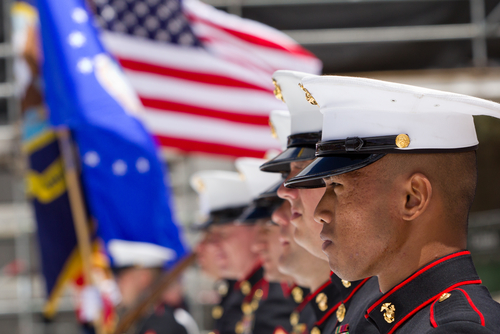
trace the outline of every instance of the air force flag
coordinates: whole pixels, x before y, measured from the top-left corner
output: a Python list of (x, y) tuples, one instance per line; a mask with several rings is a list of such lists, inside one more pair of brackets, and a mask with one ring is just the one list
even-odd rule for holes
[(174, 221), (170, 205), (170, 193), (164, 177), (165, 169), (159, 161), (155, 144), (140, 122), (132, 114), (141, 112), (141, 104), (129, 87), (119, 67), (114, 60), (103, 48), (99, 40), (92, 16), (85, 7), (83, 0), (38, 0), (44, 60), (43, 69), (46, 102), (50, 111), (50, 120), (53, 126), (64, 126), (70, 128), (77, 144), (82, 165), (82, 182), (89, 210), (97, 223), (97, 232), (108, 248), (110, 240), (123, 240), (150, 243), (165, 248), (167, 254), (171, 254), (169, 262), (174, 262), (186, 252)]

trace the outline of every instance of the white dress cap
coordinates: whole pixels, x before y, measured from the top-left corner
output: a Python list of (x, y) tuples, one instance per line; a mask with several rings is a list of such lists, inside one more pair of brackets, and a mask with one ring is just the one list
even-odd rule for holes
[(113, 260), (115, 267), (119, 267), (136, 266), (150, 268), (163, 266), (165, 262), (175, 258), (176, 254), (174, 250), (151, 243), (114, 239), (108, 242), (108, 250)]
[(323, 117), (318, 107), (312, 105), (304, 99), (305, 94), (301, 87), (301, 79), (306, 76), (311, 75), (306, 73), (281, 70), (283, 71), (276, 71), (273, 75), (273, 82), (275, 85), (275, 93), (276, 97), (283, 100), (286, 104), (290, 114), (290, 134), (287, 139), (286, 148), (283, 152), (261, 166), (261, 170), (267, 172), (276, 172), (285, 173), (289, 171), (291, 162), (314, 159), (315, 145), (320, 139), (320, 133), (322, 126), (322, 121)]
[(307, 92), (309, 101), (319, 105), (324, 118), (321, 142), (317, 143), (316, 154), (317, 158), (296, 176), (285, 182), (285, 186), (295, 188), (311, 188), (324, 186), (322, 179), (328, 176), (341, 174), (365, 167), (389, 153), (396, 153), (406, 151), (418, 153), (435, 152), (452, 152), (472, 150), (476, 149), (478, 142), (472, 115), (487, 115), (500, 118), (500, 104), (469, 96), (406, 85), (363, 78), (332, 76), (308, 76), (303, 79), (303, 87)]
[(281, 92), (281, 96), (287, 107), (291, 116), (291, 135), (303, 133), (316, 132), (321, 131), (323, 118), (318, 107), (310, 104), (304, 98), (304, 92), (299, 85), (304, 77), (311, 76), (311, 74), (300, 72), (284, 70), (278, 70), (273, 75), (273, 82), (275, 82), (276, 90)]
[(248, 205), (252, 200), (251, 195), (246, 183), (238, 172), (211, 170), (197, 172), (191, 176), (190, 183), (193, 189), (198, 193), (200, 201), (200, 210), (203, 214), (207, 215), (215, 211), (241, 207)]
[(303, 84), (319, 105), (324, 117), (322, 141), (327, 141), (352, 137), (367, 137), (406, 134), (409, 138), (408, 146), (395, 148), (399, 150), (434, 149), (456, 149), (476, 146), (478, 143), (472, 115), (487, 115), (500, 118), (500, 105), (494, 102), (459, 94), (364, 78), (333, 76), (308, 76), (303, 79)]
[(289, 111), (281, 110), (273, 110), (270, 114), (270, 118), (269, 120), (273, 135), (276, 136), (280, 144), (282, 150), (286, 150), (288, 137), (291, 133), (291, 119)]
[(236, 167), (243, 177), (249, 189), (251, 196), (253, 200), (257, 199), (263, 192), (267, 190), (272, 186), (279, 182), (282, 178), (280, 174), (276, 173), (268, 173), (261, 171), (259, 167), (266, 161), (265, 159), (249, 158), (238, 158), (235, 162)]

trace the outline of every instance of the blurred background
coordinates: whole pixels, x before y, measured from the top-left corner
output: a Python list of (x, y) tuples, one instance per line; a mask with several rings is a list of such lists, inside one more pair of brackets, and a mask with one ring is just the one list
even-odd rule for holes
[[(224, 12), (260, 22), (281, 31), (292, 38), (322, 61), (324, 74), (355, 75), (421, 86), (471, 95), (500, 102), (500, 0), (355, 0), (203, 0), (208, 4)], [(66, 292), (60, 304), (60, 310), (52, 322), (44, 322), (41, 312), (46, 297), (41, 274), (34, 216), (25, 191), (26, 158), (21, 152), (21, 102), (16, 90), (14, 76), (14, 49), (12, 43), (11, 0), (1, 0), (0, 49), (0, 333), (80, 333), (74, 311), (74, 301), (70, 292)], [(481, 278), (498, 301), (500, 294), (500, 120), (486, 117), (475, 117), (480, 144), (478, 151), (479, 179), (477, 192), (470, 219), (469, 246)], [(188, 181), (191, 174), (202, 169), (217, 169), (234, 170), (234, 157), (216, 152), (187, 150), (181, 144), (177, 147), (162, 145), (162, 160), (169, 168), (177, 221), (185, 227), (191, 226), (197, 219), (197, 198)], [(190, 268), (184, 278), (192, 313), (201, 328), (207, 331), (211, 325), (209, 311), (215, 297), (211, 292), (212, 282), (198, 274), (198, 268)], [(186, 227), (185, 232), (191, 246), (195, 244), (199, 236)]]

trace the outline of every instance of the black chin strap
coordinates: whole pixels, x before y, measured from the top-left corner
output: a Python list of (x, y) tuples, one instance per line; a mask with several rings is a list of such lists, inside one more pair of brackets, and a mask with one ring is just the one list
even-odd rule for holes
[(337, 140), (322, 142), (318, 142), (316, 145), (316, 156), (321, 157), (330, 155), (350, 153), (372, 153), (376, 151), (384, 151), (398, 148), (396, 141), (397, 135), (392, 135), (388, 136), (368, 137), (363, 138), (355, 137), (350, 137), (343, 140)]

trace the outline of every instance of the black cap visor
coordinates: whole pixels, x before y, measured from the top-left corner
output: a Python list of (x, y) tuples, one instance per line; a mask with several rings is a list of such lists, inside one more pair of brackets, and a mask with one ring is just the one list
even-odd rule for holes
[(311, 160), (315, 158), (315, 147), (303, 146), (301, 147), (290, 147), (285, 150), (277, 156), (260, 166), (260, 170), (266, 172), (271, 172), (288, 173), (290, 170), (290, 163), (296, 161), (300, 161)]
[(245, 224), (252, 224), (256, 222), (261, 219), (271, 218), (273, 212), (280, 206), (283, 200), (277, 197), (272, 199), (259, 199), (255, 201), (246, 209), (238, 219), (238, 222)]
[(222, 209), (210, 212), (208, 219), (202, 223), (192, 226), (192, 229), (196, 231), (203, 231), (207, 230), (210, 226), (217, 225), (232, 224), (236, 224), (239, 217), (248, 206), (243, 206), (239, 207)]
[(273, 198), (277, 197), (277, 192), (279, 188), (284, 181), (285, 180), (280, 180), (280, 181), (275, 184), (274, 184), (269, 188), (260, 194), (257, 199), (262, 199)]
[(297, 175), (289, 180), (285, 181), (285, 186), (289, 188), (317, 188), (326, 186), (322, 178), (347, 173), (362, 168), (382, 158), (385, 154), (381, 154), (348, 154), (329, 156), (318, 157)]

